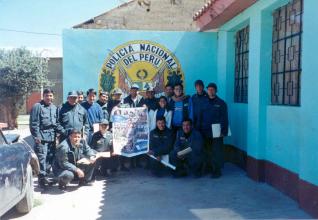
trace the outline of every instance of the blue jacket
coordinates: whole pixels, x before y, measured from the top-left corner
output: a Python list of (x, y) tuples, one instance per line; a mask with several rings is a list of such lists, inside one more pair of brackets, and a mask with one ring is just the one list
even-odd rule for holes
[[(182, 123), (183, 119), (188, 118), (192, 118), (193, 117), (192, 110), (190, 103), (190, 97), (188, 96), (183, 96), (181, 100), (182, 101), (179, 101), (173, 96), (169, 104), (173, 113), (172, 114), (172, 120), (171, 122), (172, 126), (182, 126)], [(181, 104), (181, 109), (177, 107), (178, 103)], [(181, 102), (183, 103), (180, 103)]]
[(204, 101), (200, 112), (199, 121), (199, 129), (205, 137), (207, 137), (211, 138), (212, 136), (212, 130), (211, 125), (214, 124), (220, 124), (221, 126), (221, 133), (223, 136), (227, 136), (228, 132), (228, 115), (227, 106), (225, 102), (217, 96), (213, 99), (209, 99), (211, 98), (206, 97)]
[(173, 133), (170, 129), (166, 128), (164, 131), (160, 131), (160, 130), (156, 128), (150, 132), (150, 144), (149, 142), (150, 150), (152, 150), (154, 152), (154, 156), (159, 156), (167, 154), (172, 150), (174, 140)]
[(58, 121), (58, 109), (54, 104), (46, 105), (45, 104), (43, 100), (40, 102), (35, 104), (32, 108), (30, 115), (30, 131), (33, 137), (43, 141), (51, 142), (55, 142), (56, 132), (64, 135), (65, 131), (63, 127), (62, 127)]
[(98, 123), (100, 123), (103, 118), (104, 120), (104, 113), (102, 109), (99, 104), (95, 103), (91, 104), (86, 101), (81, 104), (86, 110), (87, 111), (88, 121), (90, 129), (90, 131), (93, 131), (93, 124)]
[(89, 130), (89, 126), (88, 122), (87, 113), (85, 109), (79, 104), (77, 104), (74, 106), (71, 105), (67, 102), (62, 105), (62, 106), (59, 112), (59, 122), (66, 131), (68, 135), (72, 129), (82, 130), (84, 126), (84, 134), (88, 136)]
[(96, 103), (99, 104), (103, 112), (104, 116), (105, 119), (109, 120), (109, 116), (110, 114), (109, 109), (108, 105), (109, 107), (109, 102), (105, 103), (103, 103), (98, 100)]
[(207, 94), (204, 90), (202, 95), (196, 94), (192, 95), (190, 102), (190, 108), (192, 109), (193, 119), (192, 117), (194, 127), (197, 129), (199, 129), (199, 126), (198, 119), (200, 115), (201, 109), (203, 105), (203, 104), (207, 97)]
[(98, 152), (113, 152), (113, 140), (112, 133), (109, 131), (108, 130), (104, 136), (99, 130), (98, 132), (97, 132), (93, 134), (91, 142), (89, 143), (90, 147)]
[(202, 159), (203, 153), (203, 140), (201, 134), (197, 130), (193, 129), (190, 135), (186, 135), (182, 130), (178, 131), (173, 151), (174, 155), (178, 154), (176, 153), (178, 152), (185, 149), (189, 147), (191, 147), (192, 151), (191, 154), (194, 158), (192, 159), (200, 160)]

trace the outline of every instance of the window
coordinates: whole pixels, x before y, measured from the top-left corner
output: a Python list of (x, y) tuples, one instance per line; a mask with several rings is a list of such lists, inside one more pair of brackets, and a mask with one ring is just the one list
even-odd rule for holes
[(274, 11), (273, 16), (273, 31), (272, 54), (272, 69), (271, 92), (271, 103), (275, 105), (285, 105), (300, 106), (301, 58), (301, 48), (302, 26), (303, 3), (302, 0), (293, 0), (288, 4)]
[(249, 45), (248, 47), (249, 39), (249, 25), (236, 33), (235, 54), (235, 84), (234, 97), (234, 101), (238, 103), (247, 103), (248, 99), (248, 73)]

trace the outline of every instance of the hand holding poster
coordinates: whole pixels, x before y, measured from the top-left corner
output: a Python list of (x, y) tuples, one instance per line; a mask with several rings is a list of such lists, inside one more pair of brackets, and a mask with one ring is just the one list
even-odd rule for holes
[(139, 108), (119, 108), (115, 110), (112, 118), (113, 122), (113, 143), (114, 153), (122, 156), (131, 157), (142, 154), (147, 153), (149, 149), (149, 137), (148, 118), (147, 109), (143, 107)]

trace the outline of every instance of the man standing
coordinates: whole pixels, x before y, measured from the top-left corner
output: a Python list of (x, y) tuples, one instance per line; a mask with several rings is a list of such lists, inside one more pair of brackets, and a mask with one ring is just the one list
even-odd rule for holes
[(70, 136), (66, 139), (57, 147), (56, 156), (53, 166), (53, 171), (58, 180), (60, 190), (61, 189), (65, 189), (66, 185), (74, 179), (74, 177), (78, 178), (79, 182), (79, 186), (89, 183), (92, 179), (93, 174), (95, 166), (95, 162), (98, 157), (95, 151), (90, 148), (87, 144), (85, 140), (81, 138), (81, 131), (74, 129), (70, 130)]
[(198, 120), (200, 112), (200, 108), (201, 108), (204, 101), (207, 96), (207, 94), (205, 90), (204, 89), (204, 84), (202, 80), (196, 80), (195, 83), (195, 88), (197, 93), (192, 96), (191, 98), (190, 105), (191, 105), (190, 108), (192, 108), (193, 114), (193, 120), (194, 128), (198, 129)]
[(45, 188), (49, 182), (46, 178), (47, 174), (50, 170), (53, 160), (55, 153), (55, 147), (56, 133), (63, 135), (65, 131), (58, 121), (58, 110), (56, 106), (52, 103), (54, 96), (54, 92), (50, 89), (45, 89), (43, 92), (43, 98), (40, 102), (35, 104), (32, 109), (30, 115), (30, 131), (34, 139), (35, 143), (34, 149), (39, 161), (40, 168), (40, 172), (38, 178), (38, 183), (41, 188)]
[(192, 123), (191, 119), (185, 119), (182, 124), (182, 130), (178, 131), (173, 151), (171, 152), (169, 157), (170, 163), (176, 166), (175, 177), (185, 176), (191, 174), (197, 177), (201, 176), (202, 163), (203, 149), (203, 140), (201, 134), (197, 131), (192, 128)]
[[(208, 96), (204, 102), (200, 113), (199, 122), (199, 128), (202, 133), (204, 137), (205, 147), (205, 163), (208, 169), (210, 168), (212, 170), (211, 177), (214, 178), (218, 178), (222, 175), (221, 170), (223, 166), (223, 137), (228, 136), (228, 117), (227, 106), (225, 102), (216, 95), (217, 91), (217, 85), (214, 83), (209, 83), (207, 87), (207, 92)], [(212, 133), (212, 125), (218, 125), (220, 129), (219, 134), (220, 132), (220, 137), (212, 137), (216, 135)]]
[(104, 114), (102, 109), (99, 104), (95, 103), (96, 95), (96, 91), (93, 89), (89, 89), (87, 92), (87, 101), (82, 103), (81, 105), (86, 109), (88, 118), (89, 128), (89, 133), (87, 141), (89, 143), (94, 132), (94, 126), (96, 123), (97, 127), (103, 118), (104, 120)]
[(183, 94), (183, 85), (181, 84), (176, 84), (174, 88), (174, 95), (171, 100), (169, 106), (170, 106), (172, 111), (173, 111), (171, 125), (172, 123), (172, 128), (175, 133), (182, 128), (182, 123), (184, 119), (192, 118), (192, 110), (189, 105), (190, 97)]
[(60, 139), (61, 141), (65, 139), (69, 134), (69, 133), (72, 129), (76, 129), (80, 131), (83, 131), (83, 136), (87, 137), (90, 128), (88, 122), (87, 113), (85, 109), (79, 104), (77, 103), (78, 95), (76, 91), (73, 91), (68, 93), (68, 95), (67, 102), (63, 104), (59, 112), (59, 121), (62, 126), (66, 131), (66, 136)]
[[(122, 97), (121, 99), (122, 91), (120, 88), (117, 88), (113, 90), (112, 96), (108, 104), (108, 111), (110, 116), (111, 116), (113, 108), (117, 106), (122, 103)], [(110, 120), (112, 119), (110, 118), (109, 118)]]
[(174, 94), (173, 86), (172, 85), (168, 83), (167, 85), (166, 83), (164, 95), (167, 99), (168, 103), (169, 103), (171, 99)]
[[(138, 94), (139, 87), (137, 84), (133, 84), (130, 89), (130, 95), (125, 98), (123, 104), (126, 105), (131, 108), (142, 107), (146, 107), (145, 101), (143, 97), (142, 96)], [(131, 167), (142, 167), (141, 162), (145, 158), (143, 155), (139, 155), (133, 158), (129, 159), (128, 159), (121, 157), (121, 169), (125, 171), (126, 171), (130, 170), (126, 167), (125, 166), (126, 161), (129, 160), (131, 165)]]
[(150, 162), (152, 173), (156, 176), (162, 176), (163, 166), (160, 162), (162, 158), (160, 158), (164, 155), (169, 154), (173, 147), (173, 142), (174, 140), (173, 133), (170, 129), (166, 127), (165, 117), (161, 116), (158, 116), (156, 120), (156, 128), (150, 132), (150, 140), (149, 147), (150, 149), (148, 154), (155, 156), (157, 160), (151, 159), (150, 158)]
[(77, 90), (78, 96), (78, 103), (81, 104), (84, 100), (84, 92), (80, 90), (78, 92)]
[(123, 103), (127, 105), (132, 108), (139, 107), (146, 107), (145, 101), (143, 97), (142, 96), (138, 94), (139, 86), (137, 84), (133, 84), (130, 89), (130, 95), (125, 98)]
[(151, 110), (155, 111), (158, 107), (158, 101), (155, 97), (155, 92), (153, 87), (151, 86), (146, 89), (146, 96), (145, 103), (148, 108), (148, 113)]
[(109, 120), (110, 111), (109, 113), (108, 109), (109, 110), (108, 104), (109, 106), (109, 93), (104, 91), (101, 91), (99, 94), (99, 100), (97, 100), (97, 104), (99, 104), (102, 109), (104, 116), (105, 119)]

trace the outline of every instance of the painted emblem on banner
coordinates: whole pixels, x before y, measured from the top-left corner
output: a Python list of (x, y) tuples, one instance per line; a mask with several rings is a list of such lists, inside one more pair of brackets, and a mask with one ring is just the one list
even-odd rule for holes
[(163, 46), (150, 41), (135, 40), (137, 41), (130, 41), (110, 51), (102, 67), (99, 78), (99, 89), (110, 92), (116, 88), (121, 88), (125, 94), (128, 94), (130, 86), (137, 83), (141, 91), (145, 91), (149, 87), (153, 87), (157, 93), (163, 92), (164, 86), (168, 83), (175, 85), (176, 83), (180, 83), (184, 84), (184, 76), (180, 64), (175, 55)]

